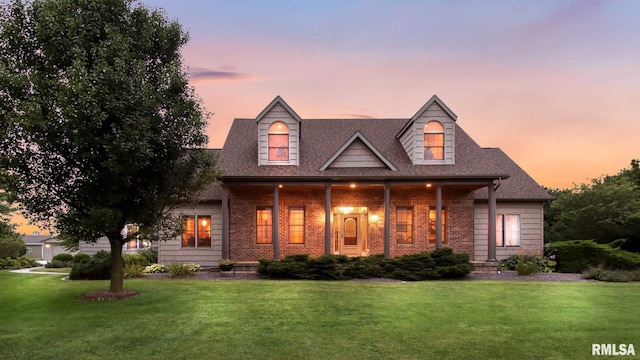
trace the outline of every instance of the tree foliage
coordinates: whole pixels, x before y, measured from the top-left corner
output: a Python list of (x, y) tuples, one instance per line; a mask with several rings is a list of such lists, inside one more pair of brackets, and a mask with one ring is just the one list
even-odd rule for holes
[(0, 258), (4, 258), (8, 257), (12, 258), (16, 258), (25, 254), (26, 252), (26, 246), (21, 237), (15, 230), (15, 226), (11, 222), (10, 215), (13, 210), (13, 202), (15, 197), (10, 193), (6, 191), (8, 178), (6, 172), (0, 170)]
[(617, 175), (605, 176), (599, 179), (593, 179), (590, 184), (575, 185), (572, 189), (555, 192), (556, 199), (552, 202), (546, 215), (548, 228), (546, 233), (552, 240), (593, 239), (601, 243), (607, 243), (620, 238), (628, 239), (632, 242), (640, 241), (640, 165), (638, 160), (632, 160), (630, 168), (623, 169)]
[[(28, 3), (14, 0), (0, 11), (0, 155), (3, 165), (13, 176), (12, 187), (30, 219), (55, 223), (56, 229), (67, 239), (90, 241), (106, 236), (110, 241), (113, 264), (121, 264), (122, 237), (121, 232), (125, 224), (134, 223), (145, 229), (155, 228), (166, 219), (165, 209), (176, 203), (188, 201), (201, 189), (215, 179), (218, 171), (214, 156), (204, 148), (208, 141), (204, 132), (207, 116), (187, 79), (179, 50), (189, 39), (177, 22), (169, 21), (163, 12), (149, 9), (131, 0), (34, 0)], [(122, 265), (112, 266), (111, 291), (122, 291)]]

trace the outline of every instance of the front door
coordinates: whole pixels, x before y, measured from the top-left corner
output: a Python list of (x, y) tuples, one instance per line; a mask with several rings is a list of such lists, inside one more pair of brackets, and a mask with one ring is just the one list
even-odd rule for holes
[(359, 231), (359, 217), (356, 215), (351, 216), (345, 215), (342, 219), (343, 236), (341, 243), (341, 254), (349, 256), (360, 256), (359, 245), (360, 240)]

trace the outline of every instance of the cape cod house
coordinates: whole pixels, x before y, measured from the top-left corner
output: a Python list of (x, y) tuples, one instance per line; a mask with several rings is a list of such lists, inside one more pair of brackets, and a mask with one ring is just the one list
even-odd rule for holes
[(481, 148), (457, 123), (457, 116), (435, 95), (409, 119), (302, 119), (279, 95), (254, 119), (235, 119), (223, 148), (217, 150), (225, 175), (201, 195), (198, 205), (174, 210), (183, 217), (184, 231), (183, 236), (158, 244), (160, 263), (190, 262), (212, 267), (221, 257), (239, 261), (255, 261), (261, 258), (281, 258), (290, 254), (308, 254), (315, 256), (331, 253), (352, 256), (383, 254), (390, 257), (430, 250), (445, 246), (455, 251), (468, 253), (474, 262), (491, 262), (516, 254), (543, 255), (543, 204), (552, 197), (499, 148)]

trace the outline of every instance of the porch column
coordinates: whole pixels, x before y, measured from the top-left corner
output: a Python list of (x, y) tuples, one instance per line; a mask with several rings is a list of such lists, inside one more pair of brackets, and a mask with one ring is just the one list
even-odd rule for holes
[(492, 182), (488, 188), (488, 257), (487, 262), (497, 262), (496, 255), (496, 197), (495, 192), (496, 188), (494, 186)]
[(331, 184), (326, 184), (325, 187), (325, 254), (331, 254), (331, 195)]
[(436, 184), (436, 231), (435, 229), (436, 235), (436, 248), (438, 249), (442, 248), (442, 219), (442, 187), (440, 184)]
[(384, 254), (386, 258), (390, 258), (390, 185), (385, 183), (384, 192), (384, 210), (385, 214), (384, 223)]
[(272, 218), (272, 237), (273, 245), (274, 259), (279, 259), (279, 239), (278, 235), (279, 231), (279, 188), (277, 184), (274, 187)]
[(223, 259), (230, 259), (229, 248), (229, 212), (228, 199), (227, 188), (223, 184), (222, 189), (222, 249), (222, 253), (221, 255)]

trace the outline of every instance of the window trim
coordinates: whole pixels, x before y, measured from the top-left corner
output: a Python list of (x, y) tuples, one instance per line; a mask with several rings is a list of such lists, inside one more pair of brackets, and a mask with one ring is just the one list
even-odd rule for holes
[[(440, 122), (435, 120), (431, 120), (424, 125), (423, 132), (423, 161), (431, 161), (440, 162), (445, 161), (445, 130), (444, 125)], [(436, 138), (441, 140), (441, 146), (431, 146), (427, 145), (427, 135), (440, 135)], [(427, 158), (427, 151), (433, 149), (440, 149), (442, 153), (442, 158), (437, 158), (433, 154), (431, 158)], [(431, 124), (437, 124), (441, 128), (436, 131), (432, 130), (427, 130), (427, 127)], [(434, 154), (433, 151), (430, 153)]]
[[(496, 247), (507, 248), (513, 248), (522, 246), (522, 229), (521, 214), (496, 214)], [(514, 245), (507, 245), (507, 241), (506, 237), (507, 233), (506, 229), (507, 217), (516, 217), (518, 229), (517, 230), (517, 243)], [(501, 221), (497, 220), (501, 218)]]
[[(290, 130), (288, 125), (282, 121), (275, 121), (269, 126), (268, 133), (267, 158), (269, 162), (286, 162), (290, 161)], [(286, 147), (278, 146), (272, 146), (272, 136), (286, 136)], [(277, 150), (275, 151), (286, 150), (286, 159), (278, 158), (271, 158), (272, 150), (273, 149)], [(280, 130), (274, 129), (276, 125), (282, 125), (284, 128), (284, 130)]]
[[(401, 245), (410, 245), (414, 244), (414, 208), (411, 206), (396, 206), (396, 244)], [(408, 221), (404, 225), (406, 230), (402, 231), (398, 228), (403, 225), (401, 225), (399, 219), (399, 211), (402, 210), (407, 211), (408, 216), (407, 217)], [(406, 237), (404, 241), (399, 241), (399, 234), (403, 233)], [(407, 232), (409, 236), (406, 236)]]
[[(273, 207), (257, 207), (255, 212), (256, 216), (256, 223), (255, 221), (256, 226), (255, 231), (256, 229), (256, 244), (267, 245), (273, 243)], [(259, 213), (262, 211), (269, 211), (269, 221), (264, 224), (261, 224), (258, 222), (260, 218)], [(265, 235), (267, 236), (266, 241), (260, 241), (260, 235), (262, 231), (265, 231)], [(262, 227), (264, 230), (261, 230)]]
[[(437, 241), (435, 230), (432, 231), (432, 228), (435, 229), (436, 217), (433, 218), (433, 227), (432, 224), (431, 211), (433, 210), (435, 216), (436, 212), (436, 207), (432, 205), (433, 206), (429, 206), (428, 211), (427, 217), (428, 221), (428, 235), (427, 235), (429, 243), (436, 243)], [(444, 205), (441, 209), (442, 215), (442, 244), (448, 244), (448, 235), (447, 237), (448, 229), (448, 224), (447, 217), (448, 211)]]
[[(208, 214), (190, 214), (188, 215), (182, 215), (182, 221), (183, 231), (181, 235), (181, 248), (197, 249), (198, 248), (210, 248), (213, 246), (212, 231), (212, 215)], [(194, 220), (193, 227), (193, 246), (189, 245), (190, 240), (187, 240), (187, 245), (185, 245), (185, 239), (184, 237), (187, 230), (185, 221), (189, 218)], [(203, 226), (208, 226), (208, 241), (205, 240), (203, 244), (200, 244), (200, 235), (201, 229), (200, 222), (201, 218), (208, 218), (208, 224)]]
[[(293, 206), (289, 208), (288, 225), (288, 236), (289, 244), (302, 245), (306, 244), (306, 208), (303, 206)], [(293, 227), (297, 228), (301, 227), (302, 241), (300, 242), (292, 242), (292, 236), (293, 232), (292, 229)], [(292, 211), (302, 211), (302, 224), (293, 224), (292, 215)]]

